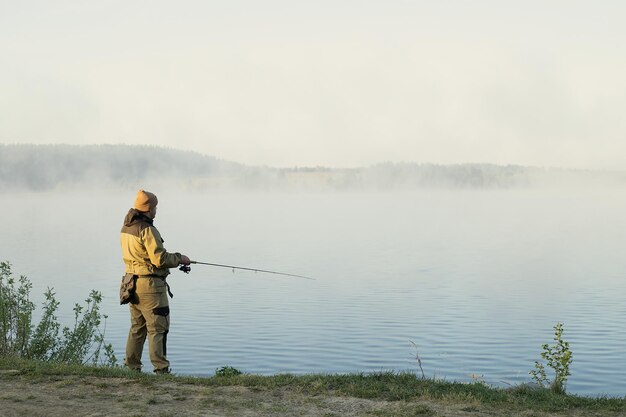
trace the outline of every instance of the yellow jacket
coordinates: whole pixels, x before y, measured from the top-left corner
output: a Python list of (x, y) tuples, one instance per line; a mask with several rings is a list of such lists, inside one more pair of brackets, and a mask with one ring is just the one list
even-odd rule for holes
[(177, 267), (181, 262), (181, 253), (168, 253), (163, 246), (163, 240), (159, 232), (153, 225), (153, 220), (135, 209), (130, 209), (124, 220), (124, 224), (121, 230), (120, 238), (122, 253), (122, 257), (125, 264), (125, 272), (141, 276), (152, 275), (164, 278), (170, 273), (169, 268)]

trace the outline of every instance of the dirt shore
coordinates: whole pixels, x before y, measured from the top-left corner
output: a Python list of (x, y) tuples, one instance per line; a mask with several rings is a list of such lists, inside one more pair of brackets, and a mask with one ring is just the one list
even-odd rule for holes
[(273, 389), (237, 386), (205, 386), (186, 383), (170, 379), (154, 379), (149, 383), (135, 379), (72, 375), (22, 375), (19, 371), (3, 370), (0, 374), (0, 413), (3, 417), (24, 416), (60, 417), (97, 416), (153, 417), (180, 416), (307, 416), (315, 417), (348, 416), (392, 416), (473, 417), (496, 416), (552, 417), (557, 416), (604, 416), (608, 414), (573, 411), (558, 413), (535, 412), (531, 410), (508, 412), (501, 410), (485, 409), (476, 401), (460, 398), (456, 401), (421, 400), (417, 401), (390, 401), (372, 400), (327, 394), (313, 395), (287, 388)]

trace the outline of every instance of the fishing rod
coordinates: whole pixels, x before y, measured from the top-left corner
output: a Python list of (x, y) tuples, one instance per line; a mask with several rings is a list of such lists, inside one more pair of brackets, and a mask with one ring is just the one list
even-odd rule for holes
[[(251, 268), (229, 265), (211, 263), (195, 261), (190, 261), (191, 264), (198, 264), (232, 269), (234, 273), (235, 269), (274, 274), (294, 277), (311, 280), (315, 280), (315, 278), (299, 275), (260, 269), (255, 268)], [(191, 270), (191, 266), (183, 265), (178, 269), (188, 274)]]

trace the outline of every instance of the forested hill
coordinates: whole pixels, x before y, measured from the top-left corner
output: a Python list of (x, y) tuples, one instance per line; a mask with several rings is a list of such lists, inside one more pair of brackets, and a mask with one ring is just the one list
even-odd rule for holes
[(241, 165), (192, 152), (188, 152), (152, 146), (100, 145), (77, 146), (73, 145), (0, 145), (0, 189), (20, 189), (43, 190), (97, 183), (104, 185), (132, 185), (147, 179), (158, 182), (183, 180), (193, 178), (206, 178), (216, 175), (234, 175), (244, 168)]
[(152, 146), (110, 145), (0, 145), (0, 191), (29, 190), (41, 191), (58, 189), (79, 188), (87, 186), (135, 188), (139, 186), (169, 185), (194, 189), (240, 188), (247, 189), (346, 190), (383, 190), (429, 188), (451, 188), (490, 189), (536, 187), (591, 186), (604, 185), (626, 187), (626, 174), (622, 172), (603, 172), (482, 164), (443, 165), (407, 163), (382, 163), (368, 167), (348, 169), (334, 169), (319, 167), (272, 168), (248, 166), (197, 153)]

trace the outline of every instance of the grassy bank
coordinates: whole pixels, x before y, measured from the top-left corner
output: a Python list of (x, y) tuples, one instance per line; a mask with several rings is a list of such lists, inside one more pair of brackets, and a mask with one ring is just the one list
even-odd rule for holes
[[(18, 359), (0, 358), (1, 403), (14, 405), (14, 415), (37, 415), (25, 411), (38, 397), (48, 415), (53, 404), (45, 404), (70, 392), (75, 394), (79, 403), (82, 396), (93, 402), (94, 398), (89, 392), (89, 386), (105, 404), (109, 400), (128, 402), (125, 412), (135, 416), (148, 415), (152, 405), (159, 411), (156, 415), (170, 415), (175, 412), (181, 415), (300, 415), (322, 416), (345, 415), (384, 416), (488, 416), (626, 416), (626, 398), (591, 398), (569, 395), (562, 395), (522, 386), (508, 389), (495, 389), (480, 383), (467, 384), (418, 379), (413, 374), (387, 372), (372, 374), (316, 375), (281, 375), (269, 376), (243, 375), (200, 378), (168, 375), (160, 376), (133, 373), (119, 368), (103, 368), (69, 365)], [(23, 391), (32, 397), (6, 394), (13, 387), (25, 385)], [(57, 389), (58, 395), (37, 395), (38, 388), (49, 393)], [(103, 415), (117, 415), (111, 409)], [(125, 392), (134, 392), (128, 397)]]

